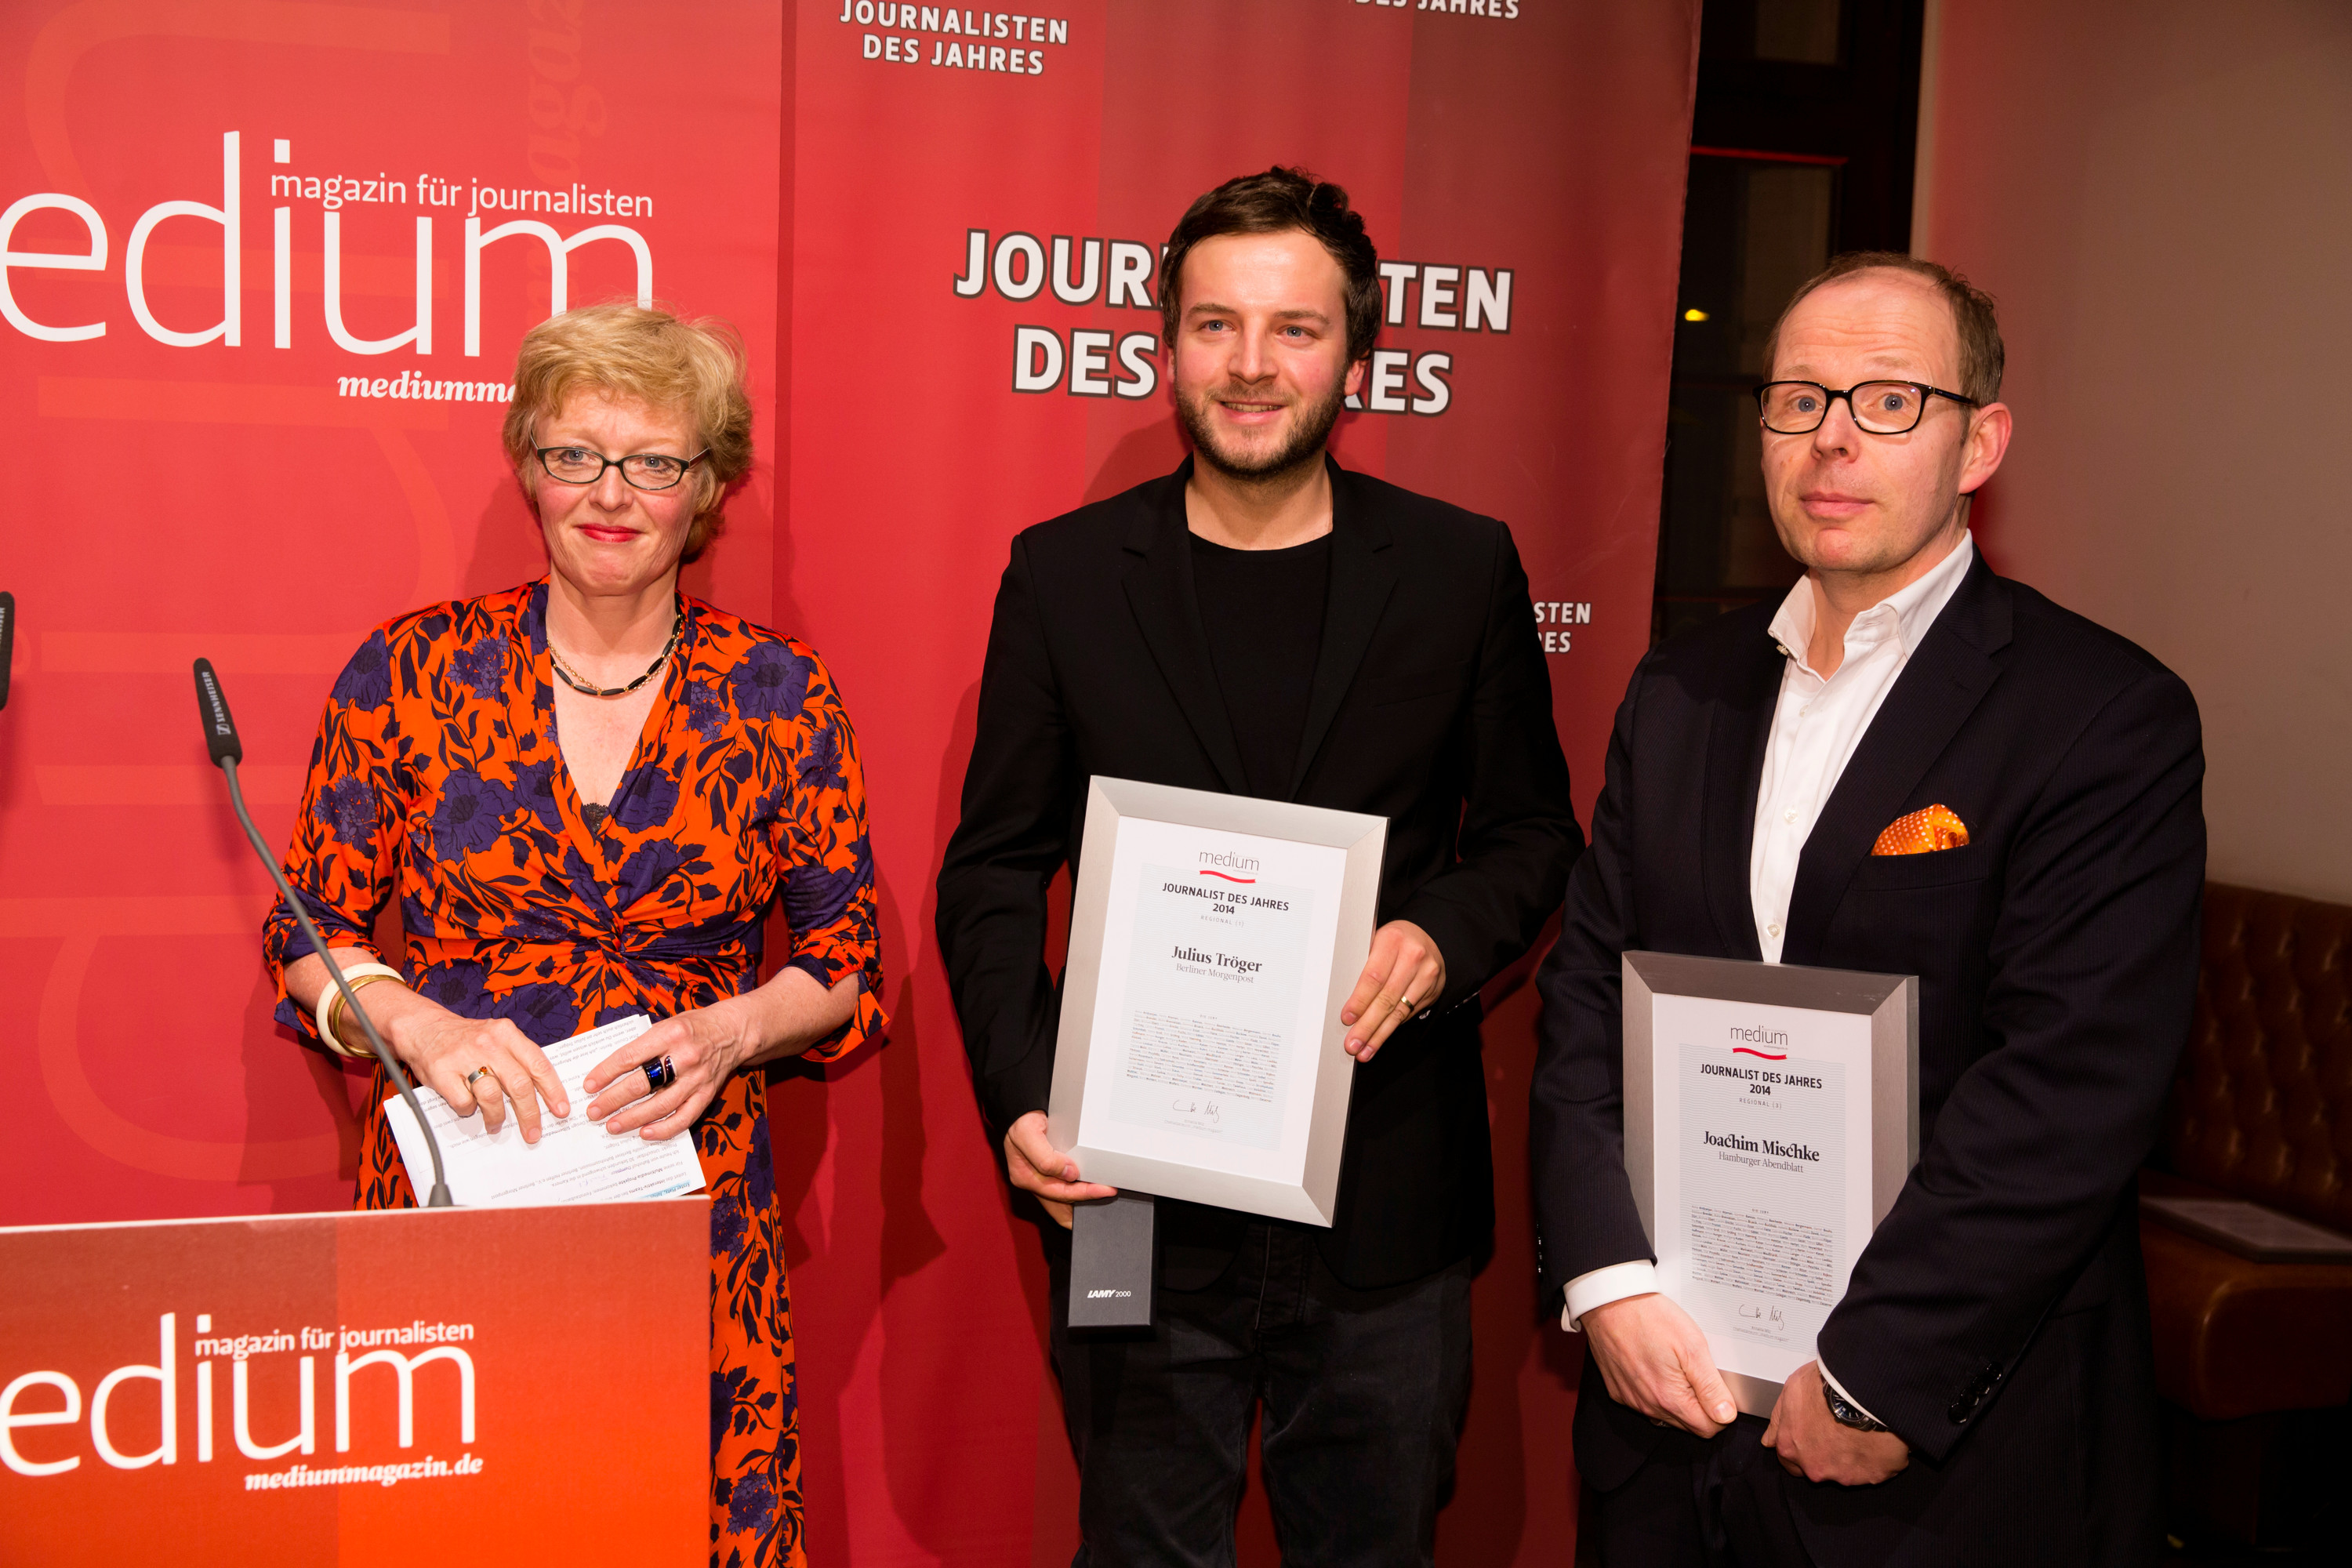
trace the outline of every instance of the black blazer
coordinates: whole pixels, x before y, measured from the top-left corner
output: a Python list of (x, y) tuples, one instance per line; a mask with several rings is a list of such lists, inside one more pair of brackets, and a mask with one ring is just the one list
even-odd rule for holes
[[(1507, 526), (1332, 465), (1333, 542), (1325, 627), (1290, 800), (1390, 818), (1377, 919), (1411, 919), (1433, 937), (1448, 971), (1434, 1016), (1402, 1026), (1355, 1079), (1334, 1226), (1319, 1245), (1341, 1280), (1364, 1288), (1421, 1277), (1471, 1253), (1492, 1235), (1492, 1175), (1475, 1003), (1479, 986), (1528, 949), (1560, 897), (1580, 846), (1527, 584)], [(1191, 459), (1173, 474), (1025, 531), (1014, 539), (995, 607), (961, 816), (940, 874), (937, 928), (982, 1110), (996, 1132), (1048, 1103), (1060, 994), (1044, 962), (1047, 885), (1064, 862), (1077, 870), (1088, 775), (1098, 774), (1212, 791), (1245, 794), (1242, 763), (1200, 625), (1183, 502)], [(1179, 1289), (1207, 1285), (1229, 1261), (1248, 1216), (1185, 1204), (1161, 1205), (1162, 1279)]]
[[(1787, 924), (1785, 963), (1919, 975), (1922, 1156), (1819, 1338), (1822, 1358), (1847, 1389), (1915, 1450), (1910, 1468), (1878, 1489), (1787, 1486), (1800, 1530), (1822, 1562), (1878, 1561), (1900, 1546), (1924, 1562), (2132, 1562), (2155, 1552), (2156, 1405), (2131, 1176), (2151, 1145), (2194, 995), (2205, 846), (2200, 718), (2187, 687), (2144, 651), (1990, 570), (1979, 556), (1918, 647), (1861, 742), (1801, 855)], [(1766, 602), (1661, 645), (1638, 667), (1616, 719), (1591, 850), (1573, 875), (1561, 936), (1538, 977), (1545, 1007), (1532, 1097), (1531, 1145), (1542, 1286), (1555, 1309), (1565, 1282), (1597, 1267), (1652, 1256), (1622, 1168), (1620, 961), (1627, 948), (1758, 959), (1748, 887), (1751, 837), (1762, 759), (1785, 660), (1766, 629), (1777, 605)], [(1604, 1490), (1631, 1477), (1659, 1430), (1608, 1396), (1589, 1366), (1575, 1429), (1580, 1471)], [(1945, 852), (1873, 858), (1873, 841), (1895, 819), (1937, 803), (1961, 816), (1970, 841)]]

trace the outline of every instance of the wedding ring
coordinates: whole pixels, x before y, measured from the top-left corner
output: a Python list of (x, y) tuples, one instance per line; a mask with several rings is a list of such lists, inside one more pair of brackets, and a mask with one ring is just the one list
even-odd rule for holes
[(1396, 1006), (1397, 1011), (1410, 1016), (1414, 1010), (1414, 1005), (1409, 996), (1399, 997)]
[(656, 1062), (646, 1065), (645, 1068), (651, 1091), (657, 1092), (669, 1087), (676, 1081), (676, 1070), (671, 1056), (664, 1055)]
[(487, 1076), (497, 1081), (496, 1075), (491, 1068), (486, 1065), (478, 1068), (465, 1077), (463, 1082), (469, 1090), (480, 1078)]

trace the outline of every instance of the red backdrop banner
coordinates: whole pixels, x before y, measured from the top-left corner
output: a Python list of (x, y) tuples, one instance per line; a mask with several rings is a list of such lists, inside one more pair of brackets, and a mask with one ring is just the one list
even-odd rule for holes
[[(775, 1086), (775, 1161), (793, 1267), (811, 1553), (824, 1565), (1066, 1563), (1075, 1543), (1075, 1481), (1043, 1347), (1044, 1268), (982, 1132), (930, 932), (936, 862), (953, 825), (993, 588), (1014, 531), (1171, 468), (1182, 454), (1159, 354), (1159, 246), (1190, 198), (1231, 174), (1295, 163), (1349, 187), (1386, 260), (1386, 320), (1365, 396), (1334, 438), (1340, 461), (1510, 521), (1529, 574), (1580, 814), (1590, 813), (1609, 715), (1646, 637), (1697, 6), (1595, 0), (1082, 0), (1037, 16), (863, 0), (676, 7), (638, 0), (337, 6), (224, 0), (42, 1), (0, 14), (0, 72), (23, 84), (24, 134), (0, 148), (5, 409), (19, 454), (0, 577), (20, 598), (15, 698), (0, 719), (0, 1031), (23, 1110), (0, 1154), (0, 1221), (28, 1223), (337, 1208), (350, 1201), (356, 1083), (272, 1025), (255, 930), (268, 900), (193, 728), (187, 661), (212, 657), (238, 710), (262, 831), (282, 843), (324, 690), (368, 625), (426, 601), (522, 581), (542, 558), (495, 437), (517, 337), (553, 304), (640, 293), (733, 320), (750, 342), (762, 460), (689, 587), (814, 643), (831, 662), (865, 746), (894, 1025), (887, 1048)], [(1557, 1562), (1573, 1537), (1572, 1342), (1538, 1321), (1523, 1160), (1533, 1005), (1524, 964), (1490, 989), (1486, 1041), (1501, 1224), (1475, 1296), (1476, 1389), (1444, 1560)], [(1246, 1560), (1274, 1561), (1261, 1502), (1244, 1517)]]

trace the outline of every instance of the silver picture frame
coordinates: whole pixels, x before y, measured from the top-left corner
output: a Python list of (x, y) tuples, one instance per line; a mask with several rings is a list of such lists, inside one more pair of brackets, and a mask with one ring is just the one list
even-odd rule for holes
[[(1376, 816), (1095, 775), (1090, 778), (1080, 867), (1076, 883), (1048, 1116), (1052, 1146), (1076, 1158), (1084, 1179), (1133, 1191), (1328, 1226), (1333, 1222), (1355, 1062), (1345, 1051), (1340, 1009), (1357, 979), (1374, 929), (1388, 821)], [(1122, 1148), (1114, 1122), (1087, 1114), (1087, 1082), (1097, 1002), (1105, 974), (1104, 942), (1120, 823), (1131, 819), (1338, 848), (1344, 856), (1331, 950), (1308, 958), (1308, 979), (1325, 968), (1321, 1025), (1313, 1048), (1297, 1066), (1311, 1070), (1310, 1106), (1303, 1158), (1296, 1180), (1279, 1180), (1218, 1167), (1206, 1150), (1200, 1162), (1177, 1161)]]
[[(1660, 994), (1868, 1016), (1871, 1042), (1870, 1215), (1874, 1226), (1884, 1220), (1917, 1162), (1919, 1144), (1917, 977), (1636, 951), (1622, 953), (1624, 1162), (1639, 1216), (1654, 1254), (1657, 1251), (1654, 1000)], [(1742, 1412), (1769, 1418), (1780, 1390), (1780, 1383), (1724, 1368), (1723, 1375)]]

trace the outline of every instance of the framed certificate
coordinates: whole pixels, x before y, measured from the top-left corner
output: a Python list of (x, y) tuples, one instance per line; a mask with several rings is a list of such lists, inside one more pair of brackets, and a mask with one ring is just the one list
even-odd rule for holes
[(1324, 1226), (1331, 1224), (1354, 1061), (1344, 1051), (1340, 1008), (1359, 975), (1372, 933), (1387, 824), (1384, 817), (1096, 776), (1090, 782), (1081, 870), (1076, 883), (1049, 1113), (1049, 1141), (1074, 1157), (1087, 1181)]
[(1661, 1289), (1693, 1315), (1742, 1411), (1769, 1417), (1785, 1378), (1816, 1356), (1815, 1335), (1846, 1289), (1854, 1259), (1894, 1202), (1918, 1155), (1916, 978), (1638, 952), (1622, 954), (1625, 1161), (1636, 1205), (1655, 1252)]

